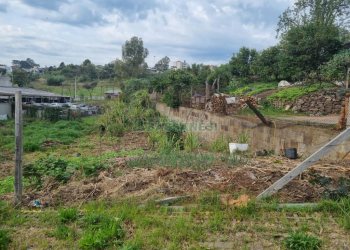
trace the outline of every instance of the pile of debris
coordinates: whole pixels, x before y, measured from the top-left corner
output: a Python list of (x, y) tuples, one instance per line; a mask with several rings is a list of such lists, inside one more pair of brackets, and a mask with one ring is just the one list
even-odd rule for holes
[(209, 102), (207, 102), (205, 106), (205, 110), (210, 112), (227, 115), (236, 114), (241, 110), (247, 107), (246, 100), (250, 101), (254, 106), (258, 106), (258, 101), (256, 98), (252, 97), (241, 98), (239, 97), (233, 97), (225, 94), (220, 93), (220, 94), (213, 94)]

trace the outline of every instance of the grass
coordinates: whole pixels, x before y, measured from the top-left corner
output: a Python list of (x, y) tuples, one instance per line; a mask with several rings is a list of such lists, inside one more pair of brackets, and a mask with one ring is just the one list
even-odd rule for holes
[[(321, 246), (328, 249), (338, 243), (341, 244), (341, 239), (349, 237), (349, 233), (339, 225), (333, 224), (334, 219), (338, 218), (337, 212), (339, 202), (332, 201), (332, 205), (325, 206), (311, 210), (298, 209), (277, 209), (275, 201), (267, 201), (260, 203), (251, 200), (246, 207), (232, 207), (221, 205), (219, 193), (206, 193), (188, 203), (176, 204), (184, 207), (180, 210), (156, 205), (154, 202), (150, 201), (140, 206), (136, 199), (115, 201), (92, 201), (79, 208), (75, 207), (60, 209), (50, 208), (39, 212), (27, 210), (23, 211), (6, 210), (8, 214), (16, 213), (12, 216), (6, 216), (6, 220), (1, 224), (7, 232), (19, 232), (18, 237), (13, 238), (10, 247), (15, 248), (24, 248), (29, 245), (34, 248), (39, 249), (46, 248), (49, 244), (51, 248), (88, 249), (192, 249), (207, 249), (217, 243), (228, 244), (231, 249), (241, 249), (245, 246), (251, 249), (256, 242), (269, 249), (279, 248), (283, 245), (288, 249), (317, 249)], [(16, 223), (16, 218), (25, 218), (21, 223)], [(336, 232), (336, 237), (330, 235), (329, 232)], [(322, 242), (318, 239), (322, 238)]]
[[(33, 121), (25, 120), (23, 128), (24, 146), (24, 152), (31, 152), (46, 150), (42, 143), (49, 142), (54, 142), (55, 146), (60, 144), (67, 145), (73, 143), (76, 139), (85, 135), (93, 129), (95, 117), (87, 117), (77, 121), (64, 121), (52, 122), (37, 120)], [(9, 121), (0, 123), (0, 151), (14, 151), (14, 120)]]
[(281, 89), (275, 93), (274, 93), (267, 98), (270, 101), (278, 100), (287, 101), (294, 101), (301, 97), (317, 91), (323, 89), (331, 88), (333, 85), (325, 83), (320, 83), (322, 84), (315, 84), (303, 86), (299, 86), (284, 88)]
[(232, 87), (229, 91), (230, 94), (236, 96), (241, 96), (246, 95), (250, 96), (254, 95), (270, 90), (276, 89), (278, 85), (278, 83), (276, 82), (265, 82), (267, 83), (261, 82), (256, 82), (258, 83), (253, 83), (242, 86), (237, 86)]
[(287, 249), (292, 250), (306, 250), (304, 249), (313, 250), (317, 250), (321, 248), (321, 240), (317, 237), (310, 235), (307, 234), (301, 231), (302, 232), (294, 232), (288, 235), (288, 237), (284, 240), (284, 244)]

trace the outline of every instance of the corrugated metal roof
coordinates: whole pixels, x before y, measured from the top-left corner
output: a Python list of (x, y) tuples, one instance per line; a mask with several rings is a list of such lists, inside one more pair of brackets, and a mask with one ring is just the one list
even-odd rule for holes
[(20, 91), (22, 92), (22, 96), (32, 96), (51, 97), (67, 97), (69, 96), (64, 96), (49, 92), (35, 89), (29, 88), (10, 87), (1, 87), (0, 85), (0, 95), (5, 96), (14, 96), (16, 91)]

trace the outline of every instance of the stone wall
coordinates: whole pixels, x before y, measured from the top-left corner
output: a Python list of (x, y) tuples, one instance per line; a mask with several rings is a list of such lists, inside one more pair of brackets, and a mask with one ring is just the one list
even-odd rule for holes
[(274, 101), (273, 104), (276, 108), (290, 109), (296, 112), (300, 112), (319, 116), (324, 115), (335, 114), (339, 114), (341, 110), (342, 103), (344, 100), (344, 95), (339, 93), (337, 89), (331, 89), (329, 90), (325, 90), (316, 92), (302, 97), (295, 101)]
[[(170, 119), (183, 123), (203, 140), (210, 142), (223, 135), (232, 138), (236, 138), (241, 132), (247, 132), (250, 137), (250, 148), (254, 151), (266, 149), (267, 150), (274, 150), (278, 155), (284, 148), (293, 147), (297, 148), (299, 154), (303, 156), (307, 156), (314, 152), (338, 134), (338, 132), (329, 127), (310, 126), (297, 124), (289, 121), (274, 121), (274, 127), (269, 127), (265, 126), (258, 120), (254, 117), (228, 116), (215, 114), (204, 111), (181, 107), (177, 109), (168, 108), (165, 104), (157, 103), (157, 109), (162, 115), (166, 116)], [(348, 142), (337, 147), (326, 159), (342, 159), (350, 150), (350, 143)]]

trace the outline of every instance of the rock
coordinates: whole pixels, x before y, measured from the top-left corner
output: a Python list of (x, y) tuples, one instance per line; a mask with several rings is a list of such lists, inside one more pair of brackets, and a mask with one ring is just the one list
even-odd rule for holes
[(283, 87), (287, 87), (292, 85), (292, 84), (285, 80), (283, 80), (279, 82), (278, 86), (279, 88)]

